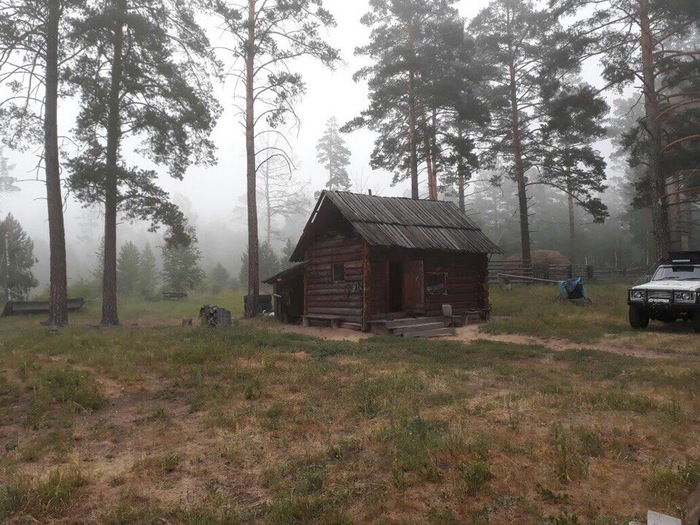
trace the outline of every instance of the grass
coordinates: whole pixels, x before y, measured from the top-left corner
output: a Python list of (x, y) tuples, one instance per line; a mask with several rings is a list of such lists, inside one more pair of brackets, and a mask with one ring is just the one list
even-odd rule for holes
[[(483, 340), (466, 343), (451, 339), (430, 341), (377, 337), (358, 342), (322, 340), (277, 330), (271, 322), (241, 323), (227, 330), (180, 327), (179, 317), (194, 317), (201, 301), (234, 306), (235, 296), (220, 298), (193, 297), (184, 302), (123, 307), (121, 329), (95, 329), (95, 312), (85, 311), (57, 335), (49, 335), (33, 318), (0, 320), (0, 521), (53, 523), (90, 522), (112, 524), (176, 523), (191, 524), (511, 523), (620, 525), (653, 509), (675, 515), (700, 473), (697, 437), (700, 427), (700, 366), (695, 356), (661, 352), (652, 360), (593, 349), (555, 351), (542, 344), (517, 344)], [(538, 309), (516, 315), (537, 326)], [(656, 341), (640, 341), (637, 347), (653, 351)]]
[(33, 479), (21, 479), (5, 485), (0, 486), (0, 519), (4, 520), (14, 515), (21, 514), (29, 516), (52, 516), (57, 514), (69, 504), (79, 489), (86, 484), (86, 478), (78, 472), (73, 470), (66, 471), (54, 470), (45, 477)]
[[(149, 301), (141, 299), (129, 299), (121, 298), (118, 303), (120, 321), (124, 327), (131, 328), (161, 326), (180, 326), (183, 319), (193, 319), (194, 325), (198, 324), (199, 309), (205, 304), (215, 304), (231, 310), (233, 318), (243, 315), (243, 292), (229, 292), (217, 295), (205, 293), (194, 292), (189, 294), (187, 298), (174, 300), (157, 300)], [(94, 326), (100, 322), (101, 308), (100, 299), (88, 299), (85, 306), (79, 311), (70, 314), (69, 319), (71, 326), (81, 327)], [(33, 329), (39, 321), (45, 320), (45, 316), (26, 316), (13, 318), (10, 323), (14, 329), (22, 330)]]
[(666, 324), (652, 321), (649, 330), (631, 331), (628, 322), (627, 290), (633, 283), (587, 283), (585, 287), (591, 302), (586, 304), (558, 300), (558, 288), (554, 285), (517, 285), (509, 292), (492, 285), (490, 291), (494, 319), (483, 330), (491, 334), (516, 334), (547, 338), (565, 339), (577, 343), (597, 343), (603, 341), (614, 341), (617, 346), (633, 349), (641, 346), (658, 351), (672, 350), (700, 354), (697, 343), (697, 337), (688, 323)]

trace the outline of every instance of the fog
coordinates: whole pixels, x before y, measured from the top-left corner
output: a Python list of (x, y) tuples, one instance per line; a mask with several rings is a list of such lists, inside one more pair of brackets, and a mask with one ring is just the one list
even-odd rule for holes
[[(160, 183), (182, 208), (197, 230), (203, 257), (203, 267), (207, 272), (219, 261), (234, 275), (238, 275), (241, 254), (246, 245), (245, 216), (240, 212), (241, 198), (245, 192), (245, 155), (243, 130), (233, 104), (234, 79), (230, 78), (225, 84), (216, 86), (216, 94), (224, 109), (213, 136), (217, 149), (217, 165), (209, 167), (191, 167), (181, 181), (170, 179), (164, 171), (132, 152), (135, 144), (127, 141), (123, 146), (123, 156), (128, 163), (155, 169), (161, 174)], [(302, 73), (307, 86), (307, 93), (296, 107), (302, 122), (298, 128), (286, 130), (296, 158), (299, 178), (310, 180), (312, 193), (323, 189), (325, 180), (323, 168), (316, 162), (316, 144), (329, 118), (335, 116), (341, 124), (358, 115), (367, 105), (367, 85), (353, 82), (352, 75), (362, 66), (362, 59), (354, 56), (354, 48), (367, 42), (369, 33), (359, 20), (368, 9), (368, 0), (326, 0), (325, 5), (336, 17), (337, 27), (328, 31), (328, 40), (342, 51), (343, 63), (332, 71), (310, 60), (299, 60), (293, 67)], [(0, 214), (13, 213), (35, 242), (35, 254), (38, 260), (34, 272), (44, 288), (48, 279), (48, 231), (42, 174), (37, 169), (37, 149), (19, 153), (5, 149), (5, 153), (14, 167), (12, 175), (20, 180), (21, 192), (0, 196)], [(85, 209), (67, 194), (65, 206), (69, 280), (87, 277), (96, 265), (96, 255), (102, 236), (102, 218), (98, 209)], [(410, 195), (410, 181), (391, 186), (392, 174), (370, 169), (369, 162), (374, 137), (370, 131), (360, 131), (344, 136), (352, 153), (351, 176), (355, 185), (353, 189), (387, 196)], [(118, 245), (130, 240), (142, 248), (148, 241), (157, 253), (163, 233), (148, 233), (146, 224), (119, 223)], [(76, 101), (63, 99), (59, 113), (63, 152), (70, 152), (72, 147), (69, 137), (77, 110)], [(463, 0), (459, 5), (462, 16), (471, 19), (488, 0)], [(290, 223), (278, 225), (295, 242), (307, 219), (300, 217)], [(221, 33), (212, 25), (209, 32), (212, 45), (217, 45)], [(598, 76), (593, 64), (583, 68), (587, 78), (594, 79)], [(603, 143), (602, 149), (609, 153), (610, 147)]]

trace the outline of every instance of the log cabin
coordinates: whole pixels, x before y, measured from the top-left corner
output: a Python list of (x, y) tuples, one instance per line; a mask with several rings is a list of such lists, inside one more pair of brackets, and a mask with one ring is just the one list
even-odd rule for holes
[(273, 286), (276, 300), (275, 312), (278, 319), (286, 323), (322, 321), (366, 331), (379, 324), (404, 318), (443, 317), (448, 310), (454, 317), (475, 315), (487, 318), (489, 313), (488, 255), (502, 252), (482, 231), (451, 202), (375, 196), (339, 191), (323, 191), (290, 259), (294, 266), (263, 281)]

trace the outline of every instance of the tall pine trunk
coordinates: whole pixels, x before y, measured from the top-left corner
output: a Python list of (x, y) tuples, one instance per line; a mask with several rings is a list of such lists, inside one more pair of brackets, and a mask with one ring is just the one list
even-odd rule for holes
[[(411, 182), (411, 193), (412, 199), (419, 200), (418, 172), (417, 137), (417, 124), (416, 105), (417, 101), (416, 90), (416, 84), (414, 64), (411, 64), (409, 70), (408, 99), (408, 124), (410, 165), (409, 166)], [(408, 46), (410, 50), (414, 49), (416, 34), (416, 28), (412, 25), (409, 30), (409, 37)]]
[(421, 105), (421, 121), (423, 133), (423, 145), (428, 181), (428, 200), (437, 200), (437, 188), (435, 182), (434, 159), (430, 139), (430, 132), (427, 119), (425, 106)]
[[(459, 208), (461, 213), (464, 214), (466, 213), (465, 201), (465, 165), (463, 156), (460, 153), (458, 156), (458, 190)], [(460, 125), (458, 128), (458, 139), (461, 146), (463, 138), (463, 131)]]
[(106, 172), (105, 183), (105, 220), (104, 243), (103, 286), (102, 319), (101, 324), (105, 326), (115, 326), (119, 324), (117, 300), (117, 230), (118, 182), (118, 153), (121, 134), (120, 98), (123, 70), (124, 20), (127, 8), (125, 0), (116, 0), (115, 5), (119, 8), (114, 30), (113, 55), (110, 85), (107, 131)]
[(439, 151), (437, 143), (437, 110), (433, 106), (432, 111), (432, 123), (430, 136), (431, 148), (432, 172), (433, 200), (438, 200), (438, 167)]
[(246, 145), (247, 171), (248, 244), (249, 265), (248, 272), (248, 298), (245, 315), (249, 318), (257, 316), (258, 310), (259, 282), (259, 250), (256, 181), (255, 125), (254, 102), (255, 34), (256, 0), (248, 0), (248, 34), (246, 46)]
[(531, 251), (529, 225), (528, 202), (526, 186), (524, 161), (523, 156), (520, 123), (519, 107), (517, 95), (517, 84), (514, 51), (510, 48), (510, 62), (509, 66), (510, 80), (510, 93), (511, 115), (512, 137), (512, 149), (514, 161), (514, 175), (517, 186), (520, 221), (521, 243), (521, 254), (522, 262), (527, 265), (531, 264)]
[(679, 173), (674, 173), (669, 178), (668, 188), (670, 190), (666, 197), (668, 206), (670, 238), (672, 248), (680, 250), (685, 250), (684, 245), (685, 231), (683, 217), (683, 199), (681, 187), (681, 179)]
[(67, 308), (67, 279), (65, 233), (60, 175), (57, 122), (58, 104), (58, 63), (60, 8), (60, 1), (54, 0), (48, 2), (46, 33), (46, 65), (44, 119), (45, 145), (45, 165), (50, 251), (50, 281), (49, 324), (55, 326), (65, 325), (68, 321)]
[(334, 166), (334, 158), (332, 140), (329, 140), (328, 147), (328, 168), (329, 174), (328, 189), (331, 191), (335, 190), (335, 186), (334, 183), (335, 179)]
[(643, 91), (645, 100), (646, 128), (650, 140), (649, 169), (651, 184), (651, 202), (652, 220), (655, 239), (657, 260), (666, 259), (671, 248), (670, 235), (666, 189), (666, 182), (664, 178), (662, 167), (662, 154), (663, 150), (661, 128), (659, 122), (659, 99), (656, 87), (656, 80), (653, 37), (650, 24), (648, 0), (639, 0), (641, 39)]
[(270, 186), (270, 174), (268, 165), (266, 163), (265, 168), (265, 189), (266, 211), (266, 241), (268, 245), (271, 245), (271, 221), (272, 213), (271, 209)]
[(574, 200), (570, 193), (568, 196), (568, 205), (569, 227), (570, 255), (570, 261), (572, 265), (576, 264), (578, 256), (577, 252), (576, 239), (575, 223)]

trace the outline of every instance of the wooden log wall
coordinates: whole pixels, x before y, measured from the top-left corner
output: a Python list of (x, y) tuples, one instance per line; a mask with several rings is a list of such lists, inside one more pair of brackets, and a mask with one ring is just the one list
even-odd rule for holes
[[(425, 315), (442, 315), (442, 304), (451, 304), (456, 315), (469, 310), (478, 310), (486, 308), (488, 304), (488, 260), (486, 254), (457, 254), (448, 252), (428, 251), (393, 250), (378, 248), (371, 251), (372, 268), (371, 313), (376, 317), (388, 312), (387, 295), (388, 279), (388, 261), (399, 261), (403, 263), (413, 260), (423, 260), (424, 266), (426, 290), (424, 295)], [(447, 294), (431, 294), (427, 292), (428, 273), (447, 273)]]
[(460, 314), (466, 311), (484, 309), (488, 304), (488, 269), (486, 256), (479, 254), (442, 254), (438, 252), (428, 252), (424, 259), (424, 267), (426, 275), (430, 273), (447, 273), (446, 295), (440, 294), (429, 294), (426, 289), (425, 304), (426, 315), (442, 315), (442, 304), (451, 304), (455, 314)]
[[(308, 314), (340, 315), (343, 321), (355, 323), (362, 323), (363, 301), (363, 240), (358, 236), (335, 235), (317, 240), (306, 252), (307, 265), (305, 270), (306, 310)], [(340, 283), (333, 283), (333, 264), (344, 264), (345, 281)]]

